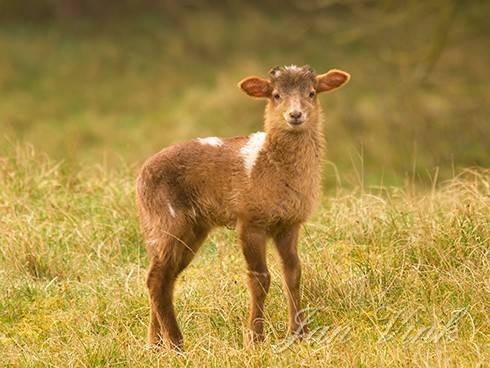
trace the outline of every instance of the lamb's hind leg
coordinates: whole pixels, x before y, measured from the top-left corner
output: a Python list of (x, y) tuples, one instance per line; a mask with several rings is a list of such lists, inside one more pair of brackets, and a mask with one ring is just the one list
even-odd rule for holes
[(175, 282), (178, 275), (190, 262), (207, 235), (208, 230), (201, 227), (189, 225), (180, 231), (172, 233), (167, 232), (161, 236), (158, 240), (154, 240), (153, 248), (150, 252), (151, 260), (147, 281), (147, 285), (149, 290), (151, 310), (150, 315), (150, 323), (148, 336), (150, 345), (158, 345), (162, 340), (169, 343), (171, 347), (178, 349), (183, 349), (183, 338), (176, 319), (173, 304), (173, 291)]
[(152, 259), (147, 279), (147, 285), (149, 290), (151, 311), (149, 333), (148, 332), (150, 344), (160, 344), (161, 341), (168, 341), (172, 347), (178, 348), (182, 348), (182, 336), (177, 323), (173, 306), (173, 290), (176, 277), (175, 272), (175, 265), (173, 260), (165, 259)]

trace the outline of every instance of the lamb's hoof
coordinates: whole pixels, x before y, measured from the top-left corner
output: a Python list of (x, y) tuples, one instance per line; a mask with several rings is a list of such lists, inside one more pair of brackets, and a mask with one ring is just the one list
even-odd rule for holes
[(304, 324), (302, 324), (293, 329), (292, 328), (291, 335), (293, 336), (299, 340), (303, 340), (308, 334), (308, 327)]
[(149, 342), (144, 345), (144, 350), (147, 351), (159, 351), (161, 347), (161, 345), (154, 343), (149, 343)]
[(245, 330), (243, 342), (245, 348), (249, 349), (253, 348), (259, 343), (263, 341), (264, 341), (265, 337), (263, 333), (258, 333), (251, 330), (247, 330), (246, 332)]
[(172, 350), (180, 354), (180, 353), (184, 353), (183, 341), (174, 342), (168, 341), (163, 342), (161, 339), (160, 341), (156, 342), (151, 341), (146, 343), (144, 348), (146, 351), (150, 351), (159, 352), (163, 350)]

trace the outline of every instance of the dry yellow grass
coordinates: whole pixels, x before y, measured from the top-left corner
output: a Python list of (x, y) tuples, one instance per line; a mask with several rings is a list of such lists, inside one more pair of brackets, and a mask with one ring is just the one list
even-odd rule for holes
[(255, 366), (314, 366), (484, 367), (490, 360), (490, 246), (490, 171), (467, 171), (427, 192), (415, 193), (409, 190), (386, 188), (368, 189), (326, 197), (316, 216), (304, 228), (301, 241), (304, 270), (303, 297), (309, 309), (311, 336), (304, 341), (285, 346), (286, 305), (281, 289), (279, 269), (274, 252), (270, 252), (273, 282), (267, 304), (267, 340), (252, 351), (242, 347), (242, 334), (248, 299), (243, 277), (244, 264), (233, 231), (223, 230), (214, 232), (192, 264), (183, 274), (177, 288), (177, 311), (185, 338), (185, 355), (145, 350), (145, 338), (148, 310), (144, 279), (147, 260), (137, 226), (133, 197), (133, 170), (121, 164), (117, 170), (94, 166), (81, 168), (53, 162), (29, 148), (9, 149), (0, 159), (0, 350), (1, 365), (45, 367), (93, 366), (208, 366), (212, 367)]

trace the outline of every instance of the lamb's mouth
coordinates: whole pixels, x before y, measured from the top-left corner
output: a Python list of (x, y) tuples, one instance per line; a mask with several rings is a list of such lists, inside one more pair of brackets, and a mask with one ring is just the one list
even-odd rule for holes
[(303, 117), (299, 117), (301, 118), (289, 118), (286, 120), (288, 124), (294, 127), (302, 125), (304, 122), (305, 121)]

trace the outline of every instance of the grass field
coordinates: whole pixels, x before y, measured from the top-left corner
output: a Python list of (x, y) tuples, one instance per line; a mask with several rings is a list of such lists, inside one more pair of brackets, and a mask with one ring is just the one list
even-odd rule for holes
[(0, 161), (0, 211), (0, 348), (3, 366), (63, 367), (70, 366), (129, 366), (306, 366), (311, 367), (338, 366), (485, 367), (490, 360), (490, 247), (490, 172), (468, 171), (430, 191), (419, 193), (410, 188), (363, 188), (326, 197), (317, 215), (304, 226), (301, 239), (302, 258), (304, 263), (303, 299), (307, 306), (312, 336), (285, 348), (286, 303), (282, 293), (276, 254), (270, 254), (273, 282), (267, 303), (265, 343), (250, 351), (243, 349), (242, 340), (248, 297), (244, 282), (244, 264), (233, 231), (223, 230), (214, 232), (178, 284), (176, 305), (186, 341), (187, 352), (182, 356), (169, 352), (158, 353), (144, 349), (148, 309), (144, 279), (147, 260), (138, 228), (134, 203), (133, 168), (122, 165), (111, 169), (100, 166), (88, 166), (81, 169), (52, 161), (28, 147), (9, 147)]
[[(0, 0), (0, 367), (168, 367), (274, 367), (278, 366), (333, 367), (490, 367), (490, 75), (489, 2), (451, 0), (415, 1), (250, 1), (125, 1), (125, 5), (144, 8), (144, 4), (184, 5), (175, 14), (142, 12), (137, 16), (99, 17), (20, 21), (24, 2)], [(286, 301), (282, 293), (278, 261), (272, 249), (269, 256), (273, 279), (266, 310), (266, 342), (249, 351), (243, 348), (242, 337), (249, 296), (245, 286), (245, 267), (234, 231), (223, 229), (213, 232), (190, 267), (183, 274), (177, 287), (176, 306), (185, 341), (186, 354), (146, 350), (146, 329), (149, 311), (145, 282), (148, 261), (138, 227), (134, 199), (134, 181), (140, 162), (166, 145), (195, 137), (247, 135), (261, 129), (264, 103), (247, 98), (235, 84), (250, 73), (265, 76), (270, 66), (308, 63), (319, 72), (338, 67), (353, 74), (348, 86), (320, 98), (325, 110), (326, 161), (323, 170), (324, 195), (318, 213), (303, 227), (300, 244), (303, 263), (303, 296), (312, 333), (302, 342), (290, 342), (285, 337)], [(27, 1), (34, 15), (64, 1)], [(106, 11), (120, 2), (108, 1)]]

